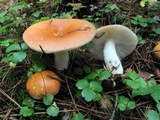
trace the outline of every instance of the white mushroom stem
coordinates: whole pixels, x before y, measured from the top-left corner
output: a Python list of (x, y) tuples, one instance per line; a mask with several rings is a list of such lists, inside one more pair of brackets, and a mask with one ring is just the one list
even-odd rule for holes
[(62, 70), (67, 69), (69, 60), (69, 56), (68, 51), (61, 51), (63, 52), (58, 52), (53, 55), (55, 55), (54, 58), (55, 65), (57, 69)]
[(118, 74), (123, 74), (123, 69), (120, 58), (119, 57), (117, 54), (116, 48), (115, 47), (115, 43), (113, 39), (108, 39), (105, 44), (103, 52), (104, 54), (104, 58), (105, 64), (107, 68), (113, 75)]

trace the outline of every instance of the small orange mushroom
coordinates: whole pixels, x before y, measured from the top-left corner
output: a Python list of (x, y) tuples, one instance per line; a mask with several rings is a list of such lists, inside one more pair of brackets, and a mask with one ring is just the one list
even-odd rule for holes
[(26, 88), (28, 92), (33, 98), (38, 99), (43, 99), (43, 97), (47, 94), (51, 94), (55, 95), (59, 92), (61, 85), (60, 81), (59, 81), (60, 79), (55, 73), (49, 70), (45, 70), (45, 71), (38, 72), (32, 75), (28, 80), (26, 86)]
[(158, 44), (153, 48), (153, 53), (154, 57), (158, 59), (159, 61), (160, 59), (160, 42), (156, 43)]

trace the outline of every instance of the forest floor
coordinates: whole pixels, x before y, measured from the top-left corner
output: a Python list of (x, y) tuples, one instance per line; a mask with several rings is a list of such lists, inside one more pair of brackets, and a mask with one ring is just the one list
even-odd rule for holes
[[(126, 26), (132, 30), (138, 37), (138, 44), (135, 50), (121, 61), (124, 68), (124, 73), (128, 70), (133, 71), (138, 74), (147, 82), (152, 79), (156, 81), (155, 86), (159, 88), (160, 78), (160, 67), (159, 60), (155, 58), (153, 49), (157, 44), (158, 40), (160, 40), (160, 2), (153, 4), (146, 3), (144, 7), (141, 6), (139, 0), (97, 0), (70, 0), (66, 1), (56, 0), (55, 1), (49, 0), (45, 2), (26, 3), (23, 1), (18, 1), (8, 0), (8, 3), (4, 2), (5, 3), (0, 2), (0, 7), (2, 8), (0, 11), (0, 66), (0, 119), (7, 120), (26, 120), (30, 119), (33, 120), (48, 120), (52, 119), (61, 120), (80, 120), (81, 117), (73, 118), (76, 113), (80, 113), (83, 115), (83, 119), (98, 120), (144, 120), (154, 118), (147, 112), (152, 109), (155, 116), (160, 113), (160, 107), (157, 107), (159, 102), (156, 101), (151, 93), (142, 94), (137, 96), (132, 96), (132, 88), (123, 83), (123, 77), (111, 77), (107, 80), (107, 83), (103, 82), (102, 85), (104, 90), (100, 93), (107, 102), (104, 109), (101, 104), (102, 100), (88, 102), (82, 97), (77, 95), (78, 91), (76, 84), (78, 80), (82, 79), (90, 73), (96, 70), (104, 67), (104, 61), (100, 61), (95, 59), (86, 46), (75, 50), (70, 51), (70, 60), (68, 68), (66, 71), (59, 71), (54, 67), (54, 63), (44, 63), (46, 56), (49, 60), (53, 59), (53, 55), (42, 55), (41, 53), (37, 53), (29, 48), (21, 51), (21, 52), (26, 53), (26, 57), (21, 61), (17, 62), (15, 66), (12, 65), (12, 55), (19, 50), (14, 48), (13, 51), (6, 52), (6, 49), (13, 44), (17, 43), (20, 44), (24, 42), (22, 36), (23, 32), (32, 24), (42, 20), (53, 18), (62, 18), (67, 14), (69, 14), (76, 18), (87, 20), (93, 23), (96, 28), (112, 24), (118, 24)], [(25, 88), (26, 82), (30, 73), (40, 71), (45, 69), (49, 69), (56, 73), (63, 80), (61, 90), (54, 98), (55, 101), (60, 111), (57, 117), (52, 117), (46, 114), (44, 110), (38, 110), (34, 109), (35, 111), (33, 115), (25, 117), (19, 113), (24, 99), (30, 97)], [(129, 109), (121, 110), (117, 107), (119, 103), (118, 98), (120, 96), (124, 96), (135, 103), (134, 109)], [(35, 107), (36, 106), (46, 107), (41, 100), (34, 100)], [(37, 59), (43, 63), (37, 67), (37, 63), (31, 58), (34, 56), (41, 56)], [(86, 67), (88, 71), (84, 71)], [(112, 85), (114, 81), (116, 85)]]

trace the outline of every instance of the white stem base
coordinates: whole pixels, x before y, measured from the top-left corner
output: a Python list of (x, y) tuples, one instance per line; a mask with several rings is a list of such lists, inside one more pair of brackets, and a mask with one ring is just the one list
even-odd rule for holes
[(58, 52), (54, 54), (54, 58), (55, 66), (58, 70), (62, 70), (67, 69), (68, 65), (69, 59), (68, 51), (61, 51), (63, 52)]
[(123, 68), (120, 60), (117, 54), (115, 46), (114, 40), (110, 39), (111, 40), (107, 40), (105, 44), (103, 52), (104, 52), (104, 59), (106, 67), (113, 75), (118, 74), (123, 74)]

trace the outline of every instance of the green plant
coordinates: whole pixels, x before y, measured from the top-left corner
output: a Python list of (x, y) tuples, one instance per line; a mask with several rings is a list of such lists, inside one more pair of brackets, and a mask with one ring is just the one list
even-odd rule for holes
[(143, 39), (141, 35), (136, 36), (138, 37), (138, 42), (142, 44), (146, 43), (145, 39)]
[(149, 2), (147, 3), (157, 2), (157, 0), (141, 0), (140, 3), (141, 7), (145, 7), (146, 3)]
[(139, 15), (138, 15), (134, 17), (133, 18), (131, 21), (132, 24), (137, 26), (146, 27), (151, 27), (155, 24), (153, 23), (156, 23), (156, 20), (152, 18), (144, 18), (143, 16)]
[(26, 51), (28, 48), (28, 46), (24, 43), (18, 43), (13, 41), (15, 40), (11, 39), (6, 39), (8, 40), (0, 41), (0, 46), (6, 47), (5, 53), (6, 51), (7, 55), (7, 56), (2, 58), (1, 62), (13, 62), (11, 63), (16, 64), (22, 62), (26, 57)]
[(159, 97), (160, 89), (160, 85), (157, 84), (155, 80), (156, 79), (151, 79), (147, 81), (143, 79), (143, 78), (139, 76), (140, 75), (134, 72), (129, 72), (128, 75), (129, 78), (127, 79), (125, 79), (122, 81), (132, 88), (132, 97), (138, 96), (141, 95), (141, 96), (150, 95), (156, 103), (156, 105), (158, 112), (154, 110), (148, 110), (147, 115), (148, 119), (150, 120), (154, 119), (158, 120), (159, 119), (156, 119), (160, 117), (160, 95)]
[(50, 116), (54, 117), (58, 115), (59, 113), (59, 109), (56, 104), (53, 100), (54, 100), (54, 96), (50, 94), (47, 94), (43, 99), (43, 104), (47, 107), (36, 106), (35, 104), (35, 100), (31, 99), (33, 98), (28, 98), (24, 99), (22, 104), (24, 105), (20, 110), (20, 114), (24, 116), (25, 117), (33, 115), (35, 112), (35, 110), (42, 111), (46, 111), (46, 113)]
[(82, 79), (78, 81), (77, 80), (76, 86), (81, 92), (81, 96), (85, 98), (85, 100), (89, 102), (92, 101), (99, 101), (101, 98), (101, 94), (99, 93), (101, 93), (103, 89), (101, 85), (101, 80), (108, 79), (111, 75), (112, 74), (104, 69), (99, 69), (95, 70), (96, 71), (90, 73), (89, 75)]
[(158, 112), (155, 110), (148, 110), (147, 112), (147, 116), (148, 120), (160, 120), (160, 104), (159, 102), (156, 106), (158, 110)]
[(123, 96), (119, 96), (118, 99), (118, 107), (117, 105), (118, 109), (122, 110), (120, 111), (125, 111), (127, 109), (134, 109), (136, 107), (135, 102), (128, 100), (130, 99)]
[(83, 120), (84, 118), (82, 114), (81, 113), (77, 113), (76, 115), (75, 113), (71, 119), (72, 120)]
[(83, 73), (89, 74), (91, 71), (90, 67), (89, 67), (85, 65), (82, 67), (78, 67), (74, 68), (74, 74), (79, 75), (85, 74)]
[[(10, 27), (11, 29), (9, 30), (13, 31), (14, 30), (14, 25), (16, 29), (22, 28), (21, 25), (21, 23), (25, 22), (24, 21), (25, 15), (21, 15), (20, 17), (20, 13), (24, 8), (28, 7), (24, 4), (17, 4), (12, 6), (9, 8), (10, 9), (4, 11), (0, 13), (0, 24), (1, 22), (0, 27), (0, 34), (2, 34), (6, 33), (9, 29)], [(17, 27), (18, 25), (18, 28), (17, 28)]]

